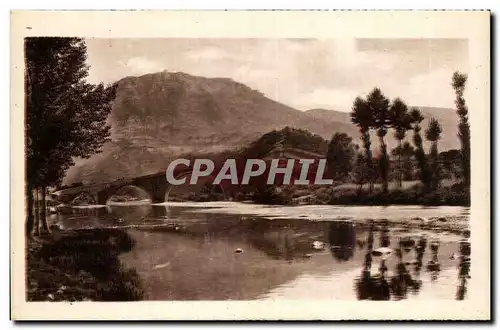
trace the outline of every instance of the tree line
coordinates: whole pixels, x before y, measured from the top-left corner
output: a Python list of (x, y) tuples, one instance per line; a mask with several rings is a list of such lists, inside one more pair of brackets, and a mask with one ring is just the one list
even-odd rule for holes
[[(455, 92), (455, 99), (456, 111), (459, 119), (457, 135), (460, 141), (461, 150), (451, 150), (439, 153), (438, 143), (442, 136), (442, 128), (437, 118), (430, 118), (427, 128), (423, 132), (422, 123), (424, 117), (418, 108), (409, 108), (401, 98), (397, 97), (391, 101), (376, 87), (371, 90), (365, 98), (358, 96), (354, 101), (350, 114), (352, 123), (358, 127), (360, 135), (361, 147), (353, 143), (353, 139), (345, 133), (335, 133), (329, 143), (327, 155), (330, 173), (335, 179), (349, 178), (358, 184), (359, 189), (363, 190), (364, 184), (368, 185), (368, 193), (372, 195), (375, 181), (381, 182), (382, 192), (387, 193), (389, 189), (390, 174), (392, 173), (398, 188), (401, 189), (403, 180), (413, 179), (413, 168), (415, 164), (417, 177), (426, 192), (436, 191), (440, 186), (441, 179), (448, 176), (456, 176), (464, 187), (470, 187), (470, 125), (468, 119), (468, 110), (464, 97), (467, 75), (456, 71), (452, 77), (451, 85)], [(398, 144), (389, 155), (385, 139), (391, 129)], [(379, 156), (374, 158), (371, 137), (371, 131), (377, 136), (379, 145)], [(423, 138), (430, 142), (430, 149), (425, 151)], [(407, 140), (410, 131), (412, 134), (411, 141)], [(454, 168), (457, 162), (460, 169)]]
[(89, 67), (86, 63), (87, 51), (84, 40), (79, 38), (45, 37), (28, 37), (24, 41), (25, 61), (25, 144), (27, 212), (26, 231), (28, 235), (49, 232), (46, 219), (46, 196), (48, 187), (59, 185), (67, 170), (73, 165), (75, 157), (86, 158), (100, 151), (104, 143), (110, 140), (110, 126), (106, 124), (116, 92), (116, 85), (92, 84), (86, 81)]

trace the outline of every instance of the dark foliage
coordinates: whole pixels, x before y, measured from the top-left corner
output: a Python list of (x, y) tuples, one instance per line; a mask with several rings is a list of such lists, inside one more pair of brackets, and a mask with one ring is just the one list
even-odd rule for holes
[[(103, 144), (109, 140), (110, 128), (105, 121), (111, 110), (111, 103), (115, 95), (115, 86), (91, 85), (86, 80), (88, 73), (86, 46), (83, 39), (54, 37), (31, 37), (25, 39), (25, 60), (26, 64), (25, 77), (26, 121), (26, 194), (30, 200), (33, 188), (41, 189), (43, 200), (45, 197), (46, 187), (59, 185), (68, 168), (74, 165), (74, 157), (87, 158), (100, 151)], [(33, 226), (32, 203), (29, 199), (29, 211), (26, 231), (30, 232)]]
[(28, 301), (80, 301), (84, 300), (103, 301), (126, 301), (141, 300), (143, 296), (140, 279), (134, 269), (123, 269), (118, 258), (118, 254), (132, 250), (134, 242), (124, 231), (112, 229), (95, 229), (93, 230), (81, 230), (55, 241), (47, 243), (36, 249), (31, 249), (28, 254)]
[(379, 171), (382, 182), (383, 192), (388, 192), (388, 187), (389, 159), (387, 151), (387, 146), (385, 142), (385, 137), (391, 125), (391, 120), (389, 110), (389, 100), (384, 95), (379, 88), (374, 88), (367, 97), (367, 103), (370, 110), (374, 117), (374, 120), (372, 126), (376, 131), (379, 138), (380, 144)]
[(360, 97), (356, 97), (353, 104), (352, 110), (350, 114), (351, 118), (351, 122), (357, 126), (361, 135), (361, 139), (365, 150), (364, 160), (366, 164), (365, 168), (367, 172), (365, 175), (368, 179), (369, 185), (369, 191), (372, 192), (373, 190), (374, 173), (373, 168), (373, 158), (371, 148), (371, 141), (369, 131), (373, 124), (374, 120), (374, 116), (369, 107), (367, 101)]
[(457, 115), (458, 115), (460, 120), (458, 126), (458, 134), (461, 144), (461, 161), (463, 180), (466, 185), (470, 185), (470, 126), (468, 118), (468, 108), (465, 100), (463, 96), (467, 80), (467, 75), (459, 72), (455, 72), (452, 78), (452, 87), (454, 88), (456, 96), (455, 102)]
[(389, 113), (391, 125), (394, 130), (394, 137), (397, 139), (399, 152), (396, 153), (397, 157), (397, 181), (400, 188), (402, 187), (402, 182), (405, 171), (404, 167), (401, 160), (403, 155), (403, 151), (402, 142), (406, 135), (407, 130), (411, 129), (411, 117), (408, 112), (408, 107), (401, 99), (397, 98), (391, 104)]
[(421, 128), (420, 124), (424, 119), (420, 112), (417, 108), (413, 108), (410, 115), (411, 115), (413, 124), (413, 140), (415, 147), (415, 157), (418, 163), (419, 175), (420, 180), (426, 189), (429, 190), (430, 188), (430, 175), (429, 171), (421, 134)]
[(286, 127), (281, 130), (274, 130), (265, 134), (245, 149), (241, 150), (240, 155), (247, 159), (256, 158), (261, 158), (268, 154), (271, 151), (277, 148), (281, 148), (285, 149), (290, 148), (302, 149), (320, 154), (326, 154), (328, 146), (328, 142), (320, 136), (313, 134), (306, 130)]
[(355, 148), (352, 142), (352, 138), (344, 133), (335, 133), (332, 138), (328, 146), (327, 161), (328, 171), (331, 177), (337, 180), (344, 178), (344, 180), (349, 178), (349, 173), (352, 171), (355, 153)]
[(378, 192), (371, 194), (366, 193), (359, 190), (355, 192), (333, 195), (329, 203), (333, 205), (421, 205), (438, 206), (442, 205), (457, 206), (470, 206), (470, 190), (460, 185), (449, 187), (442, 187), (434, 191), (429, 191), (423, 187), (418, 187), (405, 190), (392, 190), (386, 193), (382, 192)]
[(441, 168), (439, 160), (438, 146), (438, 142), (441, 137), (442, 129), (439, 123), (435, 118), (431, 118), (430, 120), (428, 129), (426, 131), (426, 136), (427, 140), (431, 141), (430, 162), (430, 188), (435, 191), (438, 187), (441, 179)]

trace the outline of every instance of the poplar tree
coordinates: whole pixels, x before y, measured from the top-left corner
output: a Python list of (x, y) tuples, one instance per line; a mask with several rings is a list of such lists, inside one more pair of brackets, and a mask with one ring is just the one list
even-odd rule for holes
[(468, 187), (470, 186), (470, 126), (468, 118), (468, 108), (463, 95), (464, 93), (467, 80), (467, 75), (457, 71), (453, 74), (452, 81), (452, 86), (455, 92), (456, 97), (455, 102), (456, 108), (456, 112), (459, 117), (458, 134), (461, 144), (461, 165), (464, 184)]

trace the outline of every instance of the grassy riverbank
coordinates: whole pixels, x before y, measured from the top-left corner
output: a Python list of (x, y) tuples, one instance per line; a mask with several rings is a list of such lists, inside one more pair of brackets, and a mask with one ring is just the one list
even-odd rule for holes
[(435, 191), (430, 192), (426, 191), (420, 186), (416, 186), (405, 190), (393, 190), (386, 193), (379, 191), (369, 194), (365, 191), (351, 190), (340, 191), (336, 193), (334, 191), (327, 204), (338, 205), (365, 205), (369, 206), (388, 205), (413, 205), (436, 206), (470, 206), (470, 189), (457, 186), (455, 187), (442, 187)]
[(470, 206), (470, 189), (459, 184), (447, 185), (441, 187), (435, 191), (426, 191), (421, 184), (409, 183), (401, 189), (393, 188), (386, 193), (382, 191), (380, 185), (376, 185), (374, 190), (371, 194), (367, 190), (367, 185), (362, 189), (353, 184), (348, 184), (330, 188), (322, 186), (290, 186), (274, 187), (270, 186), (265, 189), (260, 190), (249, 198), (258, 203), (265, 204), (292, 205), (327, 205), (363, 205), (370, 206), (393, 205), (414, 205), (437, 206)]
[(99, 301), (128, 301), (141, 300), (143, 296), (140, 281), (135, 269), (124, 269), (118, 258), (119, 254), (130, 250), (134, 243), (130, 236), (124, 231), (116, 229), (94, 229), (90, 230), (78, 230), (66, 232), (57, 232), (52, 236), (40, 238), (29, 238), (27, 245), (27, 301), (82, 301), (86, 300)]

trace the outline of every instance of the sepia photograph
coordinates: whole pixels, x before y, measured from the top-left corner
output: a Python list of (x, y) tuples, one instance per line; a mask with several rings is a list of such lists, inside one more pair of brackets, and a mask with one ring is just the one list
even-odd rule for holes
[[(12, 12), (12, 115), (19, 119), (12, 127), (12, 142), (18, 145), (12, 155), (11, 231), (13, 304), (10, 316), (15, 319), (88, 319), (104, 317), (101, 302), (118, 303), (106, 318), (159, 319), (442, 319), (490, 319), (489, 116), (489, 12), (417, 12), (392, 13), (389, 20), (388, 12), (210, 12)], [(165, 25), (157, 30), (149, 24), (142, 33), (127, 33), (127, 24), (136, 25), (164, 17)], [(308, 33), (299, 32), (293, 18), (302, 15), (305, 22), (317, 22)], [(332, 28), (363, 22), (360, 32), (333, 33)], [(232, 33), (213, 23), (217, 15), (228, 23), (240, 20)], [(437, 21), (453, 26), (458, 20), (477, 29), (439, 29)], [(96, 27), (88, 31), (70, 18), (95, 19)], [(407, 19), (414, 30), (407, 32), (393, 28)], [(194, 29), (192, 33), (173, 28), (177, 20)], [(251, 21), (262, 16), (262, 26), (254, 29)], [(106, 29), (118, 21), (122, 29)], [(57, 21), (68, 26), (62, 33)], [(52, 24), (42, 23), (53, 14)]]

